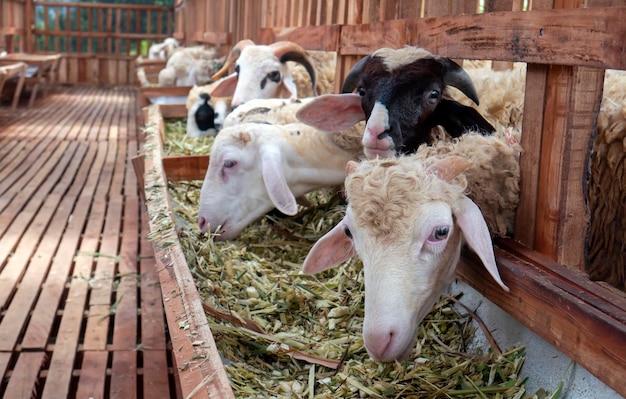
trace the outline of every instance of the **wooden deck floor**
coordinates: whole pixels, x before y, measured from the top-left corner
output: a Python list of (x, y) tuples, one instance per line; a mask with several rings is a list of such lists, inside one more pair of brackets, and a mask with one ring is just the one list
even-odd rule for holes
[(176, 396), (166, 326), (152, 247), (146, 238), (147, 223), (131, 162), (140, 147), (141, 134), (138, 130), (137, 91), (133, 88), (112, 88), (77, 87), (59, 88), (30, 108), (20, 106), (15, 114), (7, 106), (0, 107), (0, 377), (0, 398), (164, 398)]

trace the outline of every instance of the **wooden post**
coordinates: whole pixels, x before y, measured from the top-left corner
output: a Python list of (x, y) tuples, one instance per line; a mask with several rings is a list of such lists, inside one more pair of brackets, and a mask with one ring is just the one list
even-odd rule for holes
[[(24, 26), (25, 44), (26, 52), (31, 53), (33, 52), (33, 37), (32, 30), (34, 25), (33, 14), (33, 0), (26, 0), (25, 5), (25, 17)], [(11, 41), (11, 51), (12, 49), (12, 39)]]
[[(589, 213), (586, 207), (583, 188), (587, 177), (585, 172), (601, 98), (604, 74), (603, 70), (580, 67), (553, 66), (548, 69), (541, 148), (541, 157), (539, 165), (539, 182), (537, 196), (537, 214), (536, 233), (534, 244), (537, 251), (550, 257), (558, 262), (584, 271), (586, 237), (589, 221)], [(554, 8), (573, 8), (582, 6), (584, 2), (576, 0), (557, 0)]]

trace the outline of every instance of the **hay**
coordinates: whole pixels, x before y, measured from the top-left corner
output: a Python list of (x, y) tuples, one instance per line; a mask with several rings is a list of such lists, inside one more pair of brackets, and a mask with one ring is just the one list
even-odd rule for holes
[(538, 396), (526, 395), (524, 381), (518, 377), (526, 356), (523, 347), (508, 348), (497, 354), (490, 348), (474, 348), (470, 346), (476, 328), (470, 312), (454, 305), (454, 301), (462, 297), (462, 293), (442, 297), (421, 324), (416, 347), (408, 360), (389, 364), (375, 362), (367, 355), (362, 338), (364, 303), (363, 270), (359, 259), (352, 259), (339, 267), (314, 276), (300, 274), (302, 263), (312, 244), (342, 218), (345, 206), (336, 192), (325, 190), (307, 195), (312, 205), (292, 217), (269, 215), (247, 228), (236, 241), (216, 242), (211, 235), (200, 233), (196, 225), (198, 204), (201, 181), (168, 183), (179, 238), (205, 307), (209, 324), (219, 350), (225, 359), (225, 367), (236, 397), (241, 398), (388, 398), (521, 398)]

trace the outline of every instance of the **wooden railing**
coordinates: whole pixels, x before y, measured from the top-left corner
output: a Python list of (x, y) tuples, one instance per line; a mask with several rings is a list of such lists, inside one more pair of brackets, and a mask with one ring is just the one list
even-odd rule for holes
[(150, 45), (172, 35), (174, 15), (173, 7), (165, 7), (117, 4), (47, 2), (26, 0), (26, 19), (33, 21), (33, 29), (25, 31), (26, 52), (63, 53), (64, 57), (59, 70), (59, 83), (129, 84), (135, 83), (134, 62), (139, 55), (146, 55)]

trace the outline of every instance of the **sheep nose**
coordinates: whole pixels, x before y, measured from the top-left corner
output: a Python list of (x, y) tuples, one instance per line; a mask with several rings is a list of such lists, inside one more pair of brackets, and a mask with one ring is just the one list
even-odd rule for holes
[(384, 329), (375, 329), (375, 330), (366, 332), (364, 335), (364, 340), (368, 351), (373, 358), (380, 361), (385, 361), (386, 357), (386, 352), (390, 347), (394, 336), (394, 332), (392, 329), (391, 331)]
[(379, 140), (383, 140), (383, 139), (391, 137), (391, 134), (390, 129), (386, 129), (381, 133), (377, 135), (377, 139)]
[(201, 232), (206, 232), (207, 226), (207, 222), (205, 218), (201, 216), (200, 216), (198, 220), (198, 225)]

